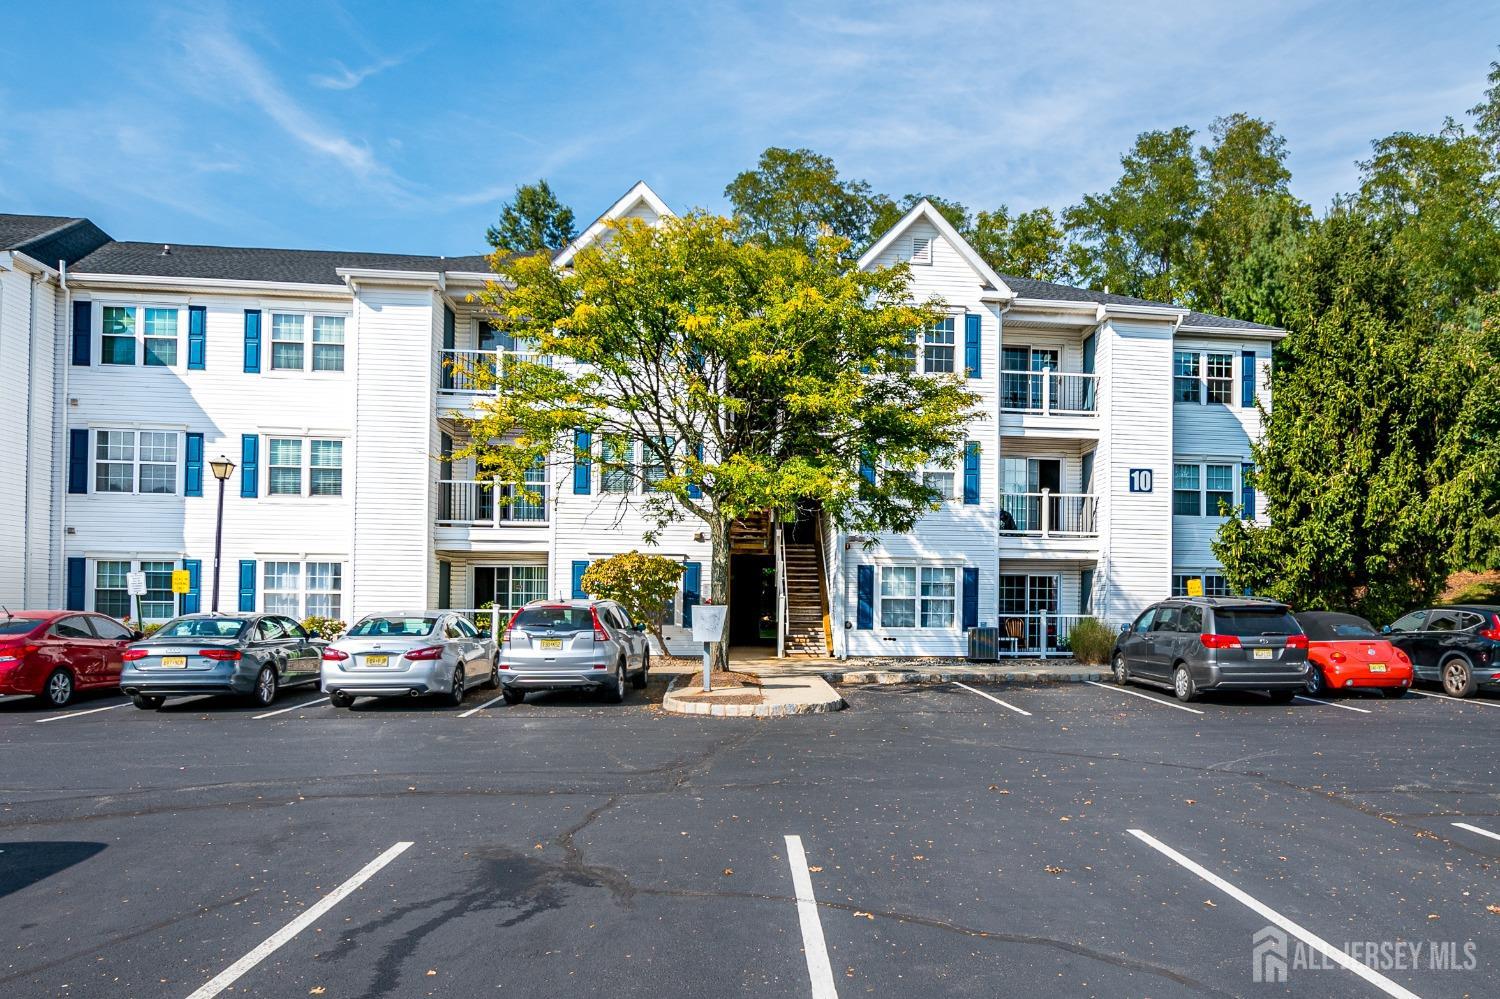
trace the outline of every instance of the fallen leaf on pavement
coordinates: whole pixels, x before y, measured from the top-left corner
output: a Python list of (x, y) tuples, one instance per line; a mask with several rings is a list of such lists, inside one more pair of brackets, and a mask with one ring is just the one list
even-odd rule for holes
[(821, 866), (811, 865), (813, 866), (809, 866), (809, 871), (814, 873), (821, 872), (824, 868)]
[(326, 988), (320, 985), (310, 989), (309, 994), (312, 995), (320, 995), (325, 994)]
[(1059, 874), (1065, 871), (1064, 867), (1053, 865), (1048, 865), (1043, 869), (1048, 873), (1055, 874)]
[(722, 872), (724, 876), (732, 876), (734, 872), (732, 868), (725, 867)]

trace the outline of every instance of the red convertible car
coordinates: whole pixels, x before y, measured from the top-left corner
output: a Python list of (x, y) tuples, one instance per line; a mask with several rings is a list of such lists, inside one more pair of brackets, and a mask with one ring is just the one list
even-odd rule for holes
[(1384, 637), (1367, 620), (1351, 614), (1328, 612), (1304, 612), (1294, 616), (1308, 636), (1310, 669), (1306, 683), (1308, 694), (1315, 696), (1325, 695), (1338, 690), (1359, 689), (1378, 689), (1387, 697), (1402, 697), (1410, 687), (1414, 676), (1410, 657)]
[(122, 666), (121, 652), (138, 634), (113, 618), (94, 612), (54, 611), (17, 611), (0, 617), (0, 695), (39, 695), (54, 707), (67, 705), (79, 691), (118, 687)]

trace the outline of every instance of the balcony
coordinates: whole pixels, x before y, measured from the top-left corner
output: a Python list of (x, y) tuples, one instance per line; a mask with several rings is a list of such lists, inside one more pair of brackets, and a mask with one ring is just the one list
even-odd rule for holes
[(1098, 497), (1091, 494), (1068, 494), (1045, 491), (1001, 494), (999, 532), (1001, 557), (1024, 557), (1042, 555), (1053, 557), (1096, 558), (1098, 550)]
[(550, 365), (550, 358), (540, 353), (501, 349), (497, 350), (445, 349), (439, 352), (441, 371), (440, 389), (442, 393), (471, 396), (492, 394), (495, 374), (511, 364), (528, 362)]
[(1038, 430), (1062, 436), (1090, 436), (1098, 433), (1099, 374), (1078, 372), (1001, 370), (1000, 375), (1000, 407), (1003, 430)]
[(534, 502), (514, 495), (512, 487), (495, 482), (446, 479), (439, 481), (434, 523), (434, 543), (439, 550), (460, 551), (546, 551), (549, 544), (549, 521), (548, 502), (552, 491), (545, 481), (528, 482), (526, 490), (540, 495), (541, 502)]

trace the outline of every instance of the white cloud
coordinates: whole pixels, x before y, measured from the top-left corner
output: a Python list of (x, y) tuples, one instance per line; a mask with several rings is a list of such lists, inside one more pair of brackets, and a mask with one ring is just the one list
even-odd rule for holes
[(339, 90), (353, 90), (370, 77), (406, 62), (406, 57), (390, 57), (378, 60), (360, 68), (352, 69), (339, 60), (332, 60), (336, 72), (309, 75), (309, 80), (316, 85), (326, 89)]

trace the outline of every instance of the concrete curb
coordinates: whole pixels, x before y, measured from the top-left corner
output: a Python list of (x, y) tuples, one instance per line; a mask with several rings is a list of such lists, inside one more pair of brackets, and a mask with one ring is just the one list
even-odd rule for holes
[(809, 679), (816, 680), (827, 692), (814, 690), (811, 697), (792, 701), (775, 701), (750, 704), (717, 703), (710, 701), (686, 701), (683, 696), (693, 691), (687, 687), (679, 694), (674, 685), (667, 690), (662, 702), (663, 711), (673, 714), (717, 717), (750, 717), (765, 718), (812, 714), (831, 713), (842, 709), (846, 706), (843, 698), (820, 677), (803, 677), (804, 682)]
[(869, 685), (938, 684), (956, 681), (970, 682), (1043, 685), (1048, 684), (1098, 682), (1108, 680), (1111, 675), (1108, 670), (1082, 668), (1068, 671), (1028, 670), (964, 671), (932, 670), (891, 670), (826, 671), (819, 674), (832, 685)]

